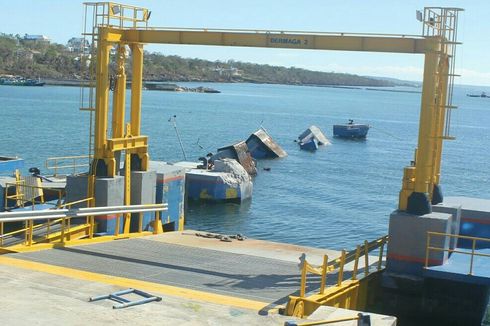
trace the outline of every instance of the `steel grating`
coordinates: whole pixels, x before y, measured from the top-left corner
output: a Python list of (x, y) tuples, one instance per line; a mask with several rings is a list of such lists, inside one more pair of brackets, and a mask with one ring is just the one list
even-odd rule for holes
[(96, 244), (8, 255), (16, 258), (103, 274), (140, 280), (249, 299), (275, 303), (285, 303), (289, 295), (298, 291), (300, 282), (300, 273), (297, 264), (274, 259), (260, 257), (165, 243), (161, 242), (141, 239), (128, 239)]

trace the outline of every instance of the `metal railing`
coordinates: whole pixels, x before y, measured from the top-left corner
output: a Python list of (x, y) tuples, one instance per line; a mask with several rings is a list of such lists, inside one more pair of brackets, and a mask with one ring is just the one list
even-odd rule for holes
[(376, 272), (382, 269), (382, 259), (384, 255), (384, 247), (388, 240), (388, 236), (385, 236), (376, 240), (369, 242), (366, 240), (363, 245), (357, 245), (356, 249), (348, 252), (342, 250), (340, 257), (328, 263), (328, 255), (324, 255), (322, 265), (316, 267), (307, 262), (303, 254), (300, 259), (301, 263), (301, 275), (300, 296), (304, 297), (306, 290), (306, 278), (308, 273), (315, 274), (321, 276), (321, 284), (319, 294), (323, 294), (325, 289), (327, 274), (338, 269), (337, 286), (340, 286), (344, 280), (344, 266), (354, 260), (354, 265), (351, 278), (353, 280), (357, 279), (359, 263), (362, 256), (364, 256), (364, 275), (366, 278), (369, 274), (370, 269), (369, 254), (370, 252), (379, 248), (378, 260), (376, 268)]
[[(28, 231), (33, 234), (35, 230), (45, 229), (44, 240), (48, 240), (52, 235), (51, 231), (52, 227), (57, 224), (61, 224), (60, 228), (62, 233), (66, 231), (71, 229), (71, 219), (64, 220), (60, 218), (53, 220), (48, 218), (46, 222), (38, 224), (32, 223), (28, 221), (24, 222), (24, 228), (15, 230), (4, 234), (4, 222), (0, 218), (0, 247), (3, 247), (3, 239), (5, 238), (14, 237), (19, 234), (24, 233), (24, 244), (29, 242)], [(61, 191), (60, 191), (58, 203), (57, 208), (71, 208), (73, 205), (90, 202), (93, 198), (87, 198), (63, 204), (60, 204), (61, 200)], [(90, 225), (89, 216), (87, 216), (85, 222), (86, 225)], [(35, 204), (36, 203), (32, 202), (32, 207), (34, 211), (35, 208)], [(68, 233), (68, 240), (70, 240), (70, 232), (66, 232)], [(32, 245), (32, 238), (29, 244)], [(40, 235), (37, 236), (40, 238)]]
[[(312, 309), (325, 304), (341, 296), (350, 296), (348, 300), (355, 306), (358, 288), (352, 285), (358, 283), (358, 271), (362, 256), (364, 256), (364, 277), (368, 277), (371, 271), (369, 257), (369, 253), (379, 248), (378, 258), (375, 271), (380, 271), (382, 268), (382, 263), (384, 255), (384, 248), (388, 240), (388, 235), (370, 242), (366, 241), (361, 245), (357, 245), (356, 249), (348, 252), (342, 250), (340, 257), (328, 263), (328, 255), (323, 255), (323, 264), (319, 266), (315, 266), (306, 261), (306, 256), (304, 253), (300, 258), (301, 277), (300, 284), (299, 297), (291, 296), (288, 305), (287, 314), (299, 317), (303, 317), (305, 312), (312, 311)], [(319, 292), (307, 297), (306, 295), (307, 279), (308, 273), (320, 276), (320, 287)], [(334, 287), (334, 291), (326, 291), (327, 283), (327, 274), (337, 270), (337, 279)], [(350, 278), (346, 278), (344, 273), (346, 265), (354, 261), (354, 263)], [(354, 291), (351, 295), (349, 293), (350, 289)], [(305, 307), (305, 303), (309, 304), (308, 308)], [(350, 309), (355, 307), (346, 307)]]
[(80, 171), (80, 168), (86, 168), (88, 169), (92, 155), (80, 155), (78, 156), (71, 156), (55, 157), (47, 158), (45, 162), (45, 166), (47, 170), (53, 170), (53, 176), (57, 176), (59, 170), (70, 170), (73, 175)]
[[(72, 231), (85, 231), (84, 238), (88, 239), (92, 239), (94, 235), (96, 223), (95, 217), (106, 215), (117, 215), (115, 233), (113, 236), (117, 237), (121, 236), (119, 225), (119, 221), (124, 214), (129, 213), (138, 213), (141, 225), (142, 214), (146, 212), (155, 212), (153, 231), (154, 234), (161, 233), (161, 212), (168, 209), (167, 204), (150, 204), (142, 205), (76, 208), (72, 209), (63, 208), (50, 210), (7, 212), (0, 213), (0, 249), (8, 249), (14, 246), (25, 246), (30, 247), (38, 243), (45, 243), (48, 238), (54, 238), (52, 242), (65, 243), (70, 241)], [(80, 225), (72, 226), (71, 220), (76, 218), (86, 218), (85, 223)], [(51, 231), (52, 226), (59, 223), (61, 225), (59, 230), (57, 230), (54, 237)], [(65, 206), (69, 206), (83, 202), (89, 202), (91, 198), (65, 204)], [(11, 225), (15, 230), (9, 232), (5, 232), (7, 225)], [(20, 229), (14, 227), (20, 223), (24, 223), (24, 227)], [(46, 229), (44, 233), (34, 233), (42, 228)], [(20, 244), (18, 241), (11, 241), (7, 244), (5, 240), (18, 240), (23, 239)], [(138, 231), (132, 233), (142, 233), (141, 226)], [(37, 220), (42, 222), (39, 224), (35, 224)], [(13, 239), (16, 235), (18, 239)], [(123, 237), (128, 234), (122, 234)]]
[[(486, 257), (490, 258), (490, 254), (487, 254), (476, 252), (476, 246), (477, 242), (486, 242), (490, 243), (490, 238), (486, 238), (466, 236), (436, 232), (428, 232), (427, 235), (426, 253), (425, 264), (425, 268), (429, 267), (429, 259), (431, 251), (440, 252), (448, 252), (448, 254), (455, 253), (470, 255), (469, 270), (468, 275), (473, 275), (473, 271), (474, 259), (475, 256)], [(438, 247), (432, 246), (432, 242), (431, 240), (435, 237), (447, 237), (451, 238), (471, 240), (472, 244), (471, 248), (471, 252), (466, 251), (462, 250), (458, 250), (458, 248), (453, 249), (449, 248)]]
[[(64, 191), (60, 189), (57, 189), (40, 186), (30, 185), (26, 184), (24, 180), (20, 180), (13, 183), (5, 183), (4, 209), (6, 210), (10, 209), (9, 203), (12, 201), (15, 201), (15, 207), (25, 207), (25, 204), (30, 204), (30, 205), (34, 211), (36, 204), (45, 204), (44, 196), (44, 192), (49, 191), (57, 193), (57, 199), (56, 207), (60, 207), (64, 193)], [(38, 196), (33, 195), (26, 197), (25, 190), (32, 194), (36, 192), (33, 190), (38, 190), (42, 193)], [(10, 188), (15, 187), (15, 194), (9, 195), (9, 186)]]
[(104, 26), (122, 28), (136, 28), (138, 27), (143, 28), (147, 26), (151, 13), (148, 9), (145, 8), (111, 2), (86, 2), (84, 4), (86, 8), (92, 8), (94, 19), (93, 26)]

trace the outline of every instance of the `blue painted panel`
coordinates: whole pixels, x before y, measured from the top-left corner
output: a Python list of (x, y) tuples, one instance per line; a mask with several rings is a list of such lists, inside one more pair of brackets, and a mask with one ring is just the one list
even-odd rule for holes
[(168, 182), (164, 185), (165, 191), (162, 192), (164, 202), (168, 203), (168, 210), (162, 218), (162, 223), (169, 223), (167, 217), (172, 221), (178, 222), (179, 217), (183, 215), (184, 191), (185, 183), (184, 179), (179, 179)]
[(365, 138), (367, 135), (369, 129), (369, 125), (359, 125), (353, 124), (355, 125), (334, 125), (333, 128), (333, 132), (334, 136), (338, 137), (349, 138)]
[(22, 159), (16, 158), (12, 158), (0, 157), (0, 172), (12, 172), (16, 170), (17, 169), (22, 169), (24, 166), (24, 160)]
[(183, 175), (182, 177), (175, 177), (170, 179), (170, 181), (163, 182), (161, 181), (157, 181), (156, 190), (156, 203), (168, 203), (168, 211), (162, 214), (162, 223), (174, 222), (178, 225), (179, 218), (184, 215), (184, 191), (185, 183)]
[(270, 150), (254, 137), (247, 140), (247, 145), (249, 149), (250, 153), (253, 158), (258, 159), (270, 158), (274, 157)]
[[(467, 236), (485, 238), (490, 238), (490, 224), (471, 222), (461, 221), (460, 228), (460, 235)], [(472, 248), (472, 240), (467, 239), (463, 239), (459, 238), (457, 246), (463, 248)], [(479, 249), (486, 248), (490, 248), (490, 241), (476, 241), (476, 248)]]
[(318, 145), (317, 141), (313, 138), (312, 138), (307, 141), (303, 143), (304, 142), (300, 142), (300, 148), (303, 150), (311, 151), (315, 151), (318, 149)]
[(5, 188), (2, 186), (0, 186), (0, 212), (4, 211), (5, 203)]

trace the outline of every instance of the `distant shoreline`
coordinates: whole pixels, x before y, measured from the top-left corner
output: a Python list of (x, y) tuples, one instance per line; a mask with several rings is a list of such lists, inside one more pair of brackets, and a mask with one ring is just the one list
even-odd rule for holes
[[(360, 89), (376, 91), (402, 92), (409, 93), (422, 93), (418, 90), (405, 90), (389, 89), (388, 87), (396, 88), (401, 86), (381, 86), (359, 85), (334, 85), (312, 84), (300, 84), (296, 83), (286, 84), (257, 82), (250, 81), (242, 82), (204, 81), (155, 81), (149, 80), (148, 82), (163, 84), (190, 83), (215, 83), (234, 84), (245, 83), (258, 84), (277, 85), (300, 86), (320, 87), (331, 88), (354, 89)], [(88, 81), (76, 80), (69, 80), (47, 79), (42, 80), (48, 85), (53, 86), (66, 86), (73, 87), (88, 86)], [(417, 88), (416, 86), (412, 86), (413, 88)]]

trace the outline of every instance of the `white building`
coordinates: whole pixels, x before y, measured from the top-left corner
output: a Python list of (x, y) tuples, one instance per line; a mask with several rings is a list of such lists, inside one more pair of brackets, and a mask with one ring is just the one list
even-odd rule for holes
[(83, 38), (72, 37), (67, 43), (67, 46), (71, 52), (76, 52), (89, 53), (90, 51), (90, 45), (89, 41)]
[(23, 38), (25, 41), (40, 42), (50, 43), (50, 39), (47, 36), (43, 35), (33, 35), (25, 34)]

